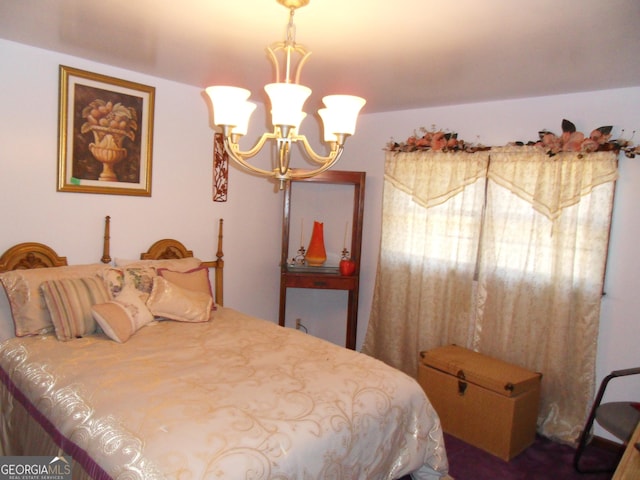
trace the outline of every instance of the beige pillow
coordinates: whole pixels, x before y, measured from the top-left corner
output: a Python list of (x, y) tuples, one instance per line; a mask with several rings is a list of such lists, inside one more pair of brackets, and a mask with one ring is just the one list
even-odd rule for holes
[(0, 343), (9, 338), (15, 337), (15, 329), (12, 317), (10, 304), (6, 292), (4, 288), (0, 288)]
[(117, 299), (104, 303), (92, 306), (92, 315), (94, 319), (108, 337), (120, 343), (124, 343), (136, 332), (141, 328), (154, 320), (153, 315), (145, 304), (135, 292), (129, 290), (120, 294)]
[(42, 283), (41, 287), (58, 340), (65, 341), (96, 332), (96, 325), (91, 312), (91, 307), (96, 304), (103, 303), (109, 300), (109, 294), (102, 280), (96, 276), (84, 278), (70, 278), (55, 280), (49, 280)]
[(21, 270), (16, 270), (0, 274), (0, 281), (4, 287), (10, 305), (16, 336), (23, 336), (49, 332), (54, 329), (45, 301), (39, 286), (45, 281), (67, 278), (79, 278), (97, 275), (109, 267), (102, 264), (89, 264), (81, 265)]
[(170, 282), (161, 276), (157, 276), (154, 280), (152, 291), (147, 301), (147, 305), (150, 310), (155, 316), (164, 317), (174, 320), (186, 322), (205, 322), (209, 320), (213, 303), (211, 296), (208, 294), (182, 288)]
[(209, 269), (203, 266), (184, 272), (175, 271), (164, 268), (157, 268), (157, 274), (168, 280), (170, 282), (182, 288), (201, 292), (213, 297), (211, 285), (209, 277)]
[(133, 322), (125, 307), (114, 300), (100, 304), (93, 305), (91, 312), (94, 319), (106, 335), (113, 340), (119, 343), (123, 343), (127, 341), (134, 332)]

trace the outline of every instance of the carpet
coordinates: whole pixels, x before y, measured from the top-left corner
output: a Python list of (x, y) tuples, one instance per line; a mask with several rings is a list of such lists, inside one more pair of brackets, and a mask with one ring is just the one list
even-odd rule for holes
[[(531, 446), (508, 462), (483, 451), (445, 433), (445, 444), (449, 461), (450, 475), (456, 480), (610, 480), (613, 475), (609, 473), (599, 474), (580, 474), (573, 469), (573, 458), (575, 449), (567, 445), (560, 444), (538, 435)], [(597, 468), (615, 465), (619, 459), (619, 454), (593, 446), (588, 446), (582, 458), (581, 465), (585, 467)]]

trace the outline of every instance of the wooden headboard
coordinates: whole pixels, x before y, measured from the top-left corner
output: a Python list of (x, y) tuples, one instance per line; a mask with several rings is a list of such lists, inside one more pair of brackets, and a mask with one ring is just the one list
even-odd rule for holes
[[(157, 241), (150, 246), (148, 250), (140, 255), (140, 259), (145, 260), (172, 259), (177, 259), (190, 257), (194, 256), (192, 251), (187, 249), (180, 241), (173, 239), (163, 239)], [(214, 300), (216, 304), (223, 306), (223, 271), (224, 265), (222, 245), (223, 245), (223, 219), (220, 219), (217, 241), (216, 261), (203, 261), (202, 265), (215, 270)]]
[[(0, 273), (11, 270), (67, 266), (67, 258), (59, 256), (53, 249), (41, 243), (31, 242), (24, 242), (13, 246), (4, 252), (0, 258)], [(140, 255), (140, 259), (174, 259), (192, 257), (194, 253), (177, 240), (171, 239), (164, 239), (156, 242), (145, 252)], [(223, 243), (223, 219), (220, 219), (217, 243), (216, 261), (203, 261), (202, 265), (215, 270), (214, 302), (219, 305), (223, 305), (223, 272), (224, 264), (222, 247)], [(102, 262), (107, 263), (111, 262), (110, 251), (110, 217), (106, 216), (105, 221)]]
[(45, 268), (50, 267), (67, 266), (67, 259), (58, 255), (53, 249), (44, 244), (33, 242), (26, 242), (15, 245), (4, 252), (0, 258), (0, 272), (3, 272), (20, 269)]

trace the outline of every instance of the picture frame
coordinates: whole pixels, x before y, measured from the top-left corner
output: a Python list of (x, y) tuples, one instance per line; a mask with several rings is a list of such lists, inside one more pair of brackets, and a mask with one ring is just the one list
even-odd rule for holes
[(59, 122), (59, 151), (57, 191), (102, 194), (151, 196), (153, 129), (155, 94), (155, 87), (60, 65)]

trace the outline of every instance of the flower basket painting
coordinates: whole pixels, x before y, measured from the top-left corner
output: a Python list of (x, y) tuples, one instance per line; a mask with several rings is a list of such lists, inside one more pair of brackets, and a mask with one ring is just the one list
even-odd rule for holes
[(155, 88), (67, 67), (60, 66), (60, 89), (58, 191), (71, 192), (147, 196), (151, 196), (152, 151), (154, 103)]

